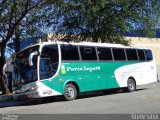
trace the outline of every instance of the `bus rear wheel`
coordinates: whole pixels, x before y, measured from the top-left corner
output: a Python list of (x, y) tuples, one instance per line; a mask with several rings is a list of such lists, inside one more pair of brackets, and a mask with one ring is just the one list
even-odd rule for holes
[(136, 84), (134, 79), (133, 78), (129, 78), (127, 82), (127, 90), (128, 92), (132, 92), (136, 90)]
[(65, 100), (69, 101), (74, 100), (76, 99), (77, 95), (77, 91), (76, 87), (72, 84), (68, 84), (65, 86), (64, 95)]

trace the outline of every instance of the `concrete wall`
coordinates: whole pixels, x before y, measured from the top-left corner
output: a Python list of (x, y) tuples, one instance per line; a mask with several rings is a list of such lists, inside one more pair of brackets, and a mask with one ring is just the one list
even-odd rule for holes
[(131, 40), (131, 45), (135, 47), (150, 48), (153, 50), (153, 54), (156, 62), (156, 65), (160, 65), (160, 39), (156, 38), (146, 38), (132, 37), (126, 37), (126, 39)]

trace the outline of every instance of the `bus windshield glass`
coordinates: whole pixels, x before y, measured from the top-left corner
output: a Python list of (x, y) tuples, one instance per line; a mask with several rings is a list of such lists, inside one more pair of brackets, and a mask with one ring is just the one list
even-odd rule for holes
[(48, 79), (54, 76), (58, 68), (59, 62), (58, 46), (55, 44), (51, 45), (47, 45), (43, 47), (42, 52), (40, 58), (40, 80)]
[(38, 77), (37, 70), (37, 63), (38, 55), (33, 56), (32, 60), (33, 64), (31, 67), (29, 64), (29, 60), (28, 62), (29, 56), (32, 52), (33, 52), (37, 51), (38, 53), (39, 47), (40, 46), (36, 46), (28, 48), (23, 51), (19, 52), (16, 56), (15, 62), (14, 65), (14, 81), (15, 79), (14, 84), (15, 86), (28, 83), (32, 82), (37, 81)]

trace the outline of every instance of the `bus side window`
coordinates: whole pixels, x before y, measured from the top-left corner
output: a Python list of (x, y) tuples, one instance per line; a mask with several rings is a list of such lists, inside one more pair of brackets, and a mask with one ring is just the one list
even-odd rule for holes
[(80, 47), (80, 49), (82, 60), (97, 60), (97, 57), (95, 47)]
[(110, 48), (97, 48), (97, 52), (99, 57), (99, 60), (113, 60), (111, 50)]
[(125, 54), (124, 49), (118, 48), (113, 48), (112, 50), (113, 52), (114, 60), (121, 60), (119, 61), (124, 60), (126, 61), (126, 57)]
[(145, 61), (145, 56), (144, 51), (145, 50), (141, 49), (136, 50), (138, 51), (139, 60), (141, 61)]
[(138, 60), (138, 58), (137, 54), (136, 49), (126, 49), (126, 51), (127, 59), (132, 61), (133, 60)]
[(63, 60), (79, 60), (79, 55), (77, 46), (69, 45), (61, 45), (62, 61)]
[(152, 51), (150, 50), (145, 50), (145, 53), (147, 61), (153, 60), (153, 58)]

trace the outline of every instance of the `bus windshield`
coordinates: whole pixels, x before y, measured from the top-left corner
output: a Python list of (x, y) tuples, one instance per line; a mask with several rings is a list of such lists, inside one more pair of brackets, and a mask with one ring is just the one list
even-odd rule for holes
[(40, 58), (40, 80), (48, 79), (54, 76), (58, 68), (59, 62), (58, 46), (55, 44), (51, 45), (47, 45), (43, 47), (42, 52)]
[(37, 55), (33, 57), (32, 62), (34, 63), (32, 64), (34, 65), (30, 66), (28, 61), (30, 53), (34, 52), (39, 50), (39, 46), (35, 46), (30, 48), (24, 50), (24, 51), (19, 52), (16, 56), (14, 67), (14, 81), (15, 79), (14, 84), (15, 86), (28, 83), (33, 82), (38, 80), (37, 67), (37, 61), (38, 57)]

